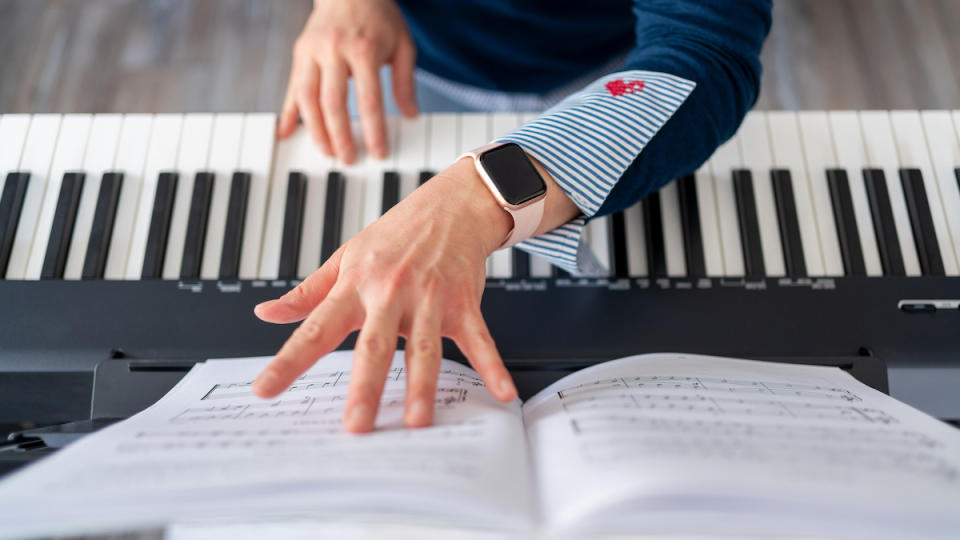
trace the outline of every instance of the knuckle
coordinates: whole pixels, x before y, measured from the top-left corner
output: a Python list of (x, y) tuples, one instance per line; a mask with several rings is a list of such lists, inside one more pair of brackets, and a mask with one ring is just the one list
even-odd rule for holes
[(311, 342), (318, 340), (323, 334), (323, 325), (318, 321), (310, 320), (308, 319), (302, 323), (294, 334), (300, 341)]
[(310, 86), (301, 83), (296, 85), (294, 92), (295, 97), (298, 102), (309, 103), (315, 100), (315, 94)]
[(436, 340), (423, 337), (415, 339), (412, 344), (412, 350), (415, 356), (430, 358), (439, 355), (439, 346)]
[(358, 59), (365, 60), (372, 60), (375, 56), (378, 44), (376, 39), (369, 35), (362, 34), (354, 37), (351, 41), (351, 51)]
[(368, 113), (377, 113), (380, 108), (380, 96), (374, 91), (368, 89), (357, 92), (357, 105), (359, 109)]
[(361, 338), (358, 347), (362, 349), (368, 356), (376, 358), (384, 355), (388, 353), (391, 347), (391, 345), (388, 339), (382, 336), (374, 335), (368, 335)]

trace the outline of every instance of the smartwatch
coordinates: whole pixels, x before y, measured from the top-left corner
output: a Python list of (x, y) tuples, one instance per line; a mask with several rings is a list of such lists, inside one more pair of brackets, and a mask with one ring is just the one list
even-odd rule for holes
[(508, 247), (520, 242), (533, 235), (542, 220), (545, 204), (546, 184), (523, 149), (514, 142), (488, 144), (461, 155), (460, 159), (467, 157), (472, 158), (476, 168), (486, 186), (497, 201), (513, 218), (514, 226), (500, 247)]

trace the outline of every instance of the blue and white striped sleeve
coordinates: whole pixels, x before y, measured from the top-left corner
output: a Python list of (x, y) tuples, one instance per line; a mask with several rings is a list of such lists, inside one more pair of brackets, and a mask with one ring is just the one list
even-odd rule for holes
[(576, 275), (595, 275), (605, 273), (583, 241), (582, 234), (587, 221), (596, 214), (614, 186), (651, 139), (680, 106), (693, 90), (695, 83), (669, 74), (639, 70), (631, 70), (609, 74), (595, 81), (582, 90), (568, 97), (535, 119), (496, 141), (516, 143), (545, 167), (583, 215), (549, 232), (529, 239), (517, 245), (519, 249), (544, 257), (554, 264)]

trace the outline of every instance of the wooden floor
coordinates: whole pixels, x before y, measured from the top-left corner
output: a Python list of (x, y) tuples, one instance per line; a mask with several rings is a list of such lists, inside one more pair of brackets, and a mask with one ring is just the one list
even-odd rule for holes
[[(0, 0), (0, 112), (130, 112), (277, 111), (286, 82), (291, 46), (309, 10), (310, 0)], [(765, 69), (759, 108), (771, 109), (960, 108), (960, 0), (776, 0), (774, 26), (762, 55)]]

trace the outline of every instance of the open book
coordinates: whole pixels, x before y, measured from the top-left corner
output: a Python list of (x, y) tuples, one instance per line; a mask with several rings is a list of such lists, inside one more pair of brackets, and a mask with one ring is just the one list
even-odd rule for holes
[(0, 483), (0, 536), (30, 536), (139, 528), (194, 521), (333, 520), (495, 532), (513, 537), (634, 533), (849, 536), (855, 535), (952, 536), (960, 532), (960, 432), (858, 382), (840, 369), (677, 354), (642, 355), (603, 363), (567, 376), (524, 403), (496, 403), (472, 369), (448, 360), (443, 363), (437, 397), (436, 426), (414, 430), (402, 428), (404, 385), (403, 353), (396, 354), (386, 387), (376, 433), (360, 436), (343, 433), (340, 423), (352, 358), (350, 351), (327, 355), (276, 400), (261, 400), (250, 393), (250, 384), (269, 358), (214, 360), (197, 365), (171, 392), (146, 411), (84, 439)]

